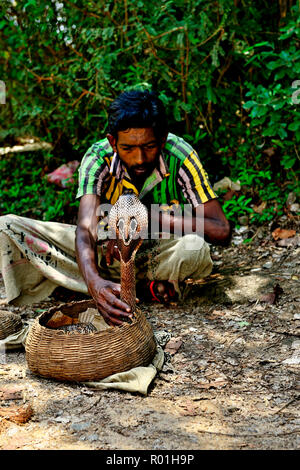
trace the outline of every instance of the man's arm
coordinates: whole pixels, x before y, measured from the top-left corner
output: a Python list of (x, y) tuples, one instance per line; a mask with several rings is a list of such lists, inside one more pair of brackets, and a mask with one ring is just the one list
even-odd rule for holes
[[(224, 214), (220, 204), (215, 198), (203, 204), (201, 215), (204, 219), (204, 234), (198, 234), (200, 235), (204, 235), (204, 239), (210, 243), (217, 245), (226, 245), (230, 239), (231, 233), (230, 225)], [(160, 226), (170, 227), (170, 233), (181, 233), (184, 235), (191, 233), (196, 233), (196, 226), (197, 228), (196, 219), (197, 216), (194, 209), (191, 216), (187, 218), (175, 216), (160, 212), (159, 220), (160, 222)]]
[(226, 218), (221, 206), (217, 199), (212, 199), (204, 204), (204, 236), (206, 240), (210, 243), (217, 245), (225, 245), (229, 242), (231, 235), (231, 227), (229, 222)]
[(127, 317), (131, 315), (129, 306), (120, 300), (120, 284), (115, 283), (100, 277), (98, 269), (97, 242), (97, 225), (99, 221), (97, 214), (97, 209), (100, 204), (100, 198), (96, 195), (85, 195), (81, 197), (79, 209), (75, 243), (76, 255), (77, 260), (80, 270), (87, 285), (89, 292), (95, 301), (98, 309), (106, 322), (110, 325), (118, 325), (122, 324), (122, 318)]

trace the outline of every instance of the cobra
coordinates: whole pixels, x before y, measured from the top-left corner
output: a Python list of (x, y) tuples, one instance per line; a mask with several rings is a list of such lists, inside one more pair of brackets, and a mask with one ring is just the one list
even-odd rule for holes
[[(120, 278), (121, 290), (120, 299), (129, 305), (133, 314), (135, 313), (136, 307), (135, 261), (135, 256), (143, 241), (148, 231), (148, 212), (146, 208), (134, 193), (124, 193), (119, 198), (115, 204), (111, 209), (109, 216), (110, 237), (116, 240), (117, 245), (120, 255), (120, 267), (121, 273)], [(66, 325), (56, 328), (67, 334), (78, 333), (88, 334), (97, 331), (92, 323), (77, 323), (79, 324)]]
[(120, 277), (121, 291), (120, 297), (122, 301), (129, 305), (134, 314), (136, 307), (135, 260), (136, 254), (148, 232), (148, 212), (146, 208), (134, 193), (123, 193), (111, 209), (109, 216), (110, 237), (116, 240), (117, 247), (120, 254), (120, 267), (121, 273)]

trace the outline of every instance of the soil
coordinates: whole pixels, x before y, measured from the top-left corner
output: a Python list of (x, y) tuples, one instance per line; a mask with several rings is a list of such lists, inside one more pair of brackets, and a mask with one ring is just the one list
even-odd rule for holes
[[(147, 396), (114, 390), (96, 391), (77, 383), (58, 382), (31, 374), (26, 365), (24, 349), (7, 352), (0, 370), (1, 388), (9, 386), (12, 399), (6, 396), (6, 406), (30, 406), (32, 415), (21, 423), (0, 417), (0, 449), (23, 449), (124, 450), (190, 450), (219, 449), (294, 450), (300, 448), (299, 376), (300, 344), (299, 238), (274, 241), (269, 227), (257, 231), (250, 245), (241, 243), (241, 239), (247, 237), (247, 229), (235, 233), (230, 248), (212, 247), (212, 256), (215, 264), (213, 274), (204, 280), (189, 284), (190, 291), (186, 301), (170, 305), (143, 304), (142, 309), (156, 332), (167, 332), (173, 338), (169, 344), (164, 367), (151, 384)], [(36, 317), (43, 310), (61, 302), (51, 297), (47, 301), (28, 307), (15, 307), (3, 304), (0, 309), (18, 312), (23, 319)], [(6, 296), (1, 282), (1, 297)]]

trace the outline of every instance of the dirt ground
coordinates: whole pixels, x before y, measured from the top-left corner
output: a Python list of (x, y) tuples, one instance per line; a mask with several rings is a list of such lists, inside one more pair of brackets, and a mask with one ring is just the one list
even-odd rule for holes
[[(0, 449), (6, 449), (143, 450), (184, 450), (224, 449), (228, 450), (251, 449), (295, 450), (300, 448), (299, 374), (300, 356), (300, 293), (299, 289), (300, 245), (299, 238), (295, 237), (288, 242), (273, 239), (269, 231), (258, 230), (251, 245), (240, 244), (241, 239), (247, 237), (247, 230), (234, 234), (231, 247), (211, 249), (215, 265), (213, 274), (204, 281), (192, 284), (188, 298), (184, 302), (168, 306), (144, 304), (142, 308), (155, 331), (170, 333), (180, 347), (167, 355), (164, 367), (151, 384), (147, 396), (117, 391), (95, 391), (77, 383), (57, 382), (35, 376), (28, 370), (23, 349), (8, 352), (0, 369), (1, 387), (11, 387), (14, 405), (32, 406), (33, 415), (24, 425), (0, 417)], [(18, 312), (23, 319), (32, 318), (55, 303), (52, 298), (45, 302), (25, 308), (2, 305), (0, 309)], [(1, 282), (1, 297), (6, 297)]]

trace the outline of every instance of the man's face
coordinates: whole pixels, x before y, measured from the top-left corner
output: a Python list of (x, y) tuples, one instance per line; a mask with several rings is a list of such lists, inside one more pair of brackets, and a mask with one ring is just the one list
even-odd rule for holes
[(151, 174), (156, 164), (161, 151), (165, 144), (166, 138), (159, 142), (155, 136), (152, 128), (131, 128), (125, 131), (119, 131), (117, 141), (112, 135), (108, 134), (107, 137), (114, 151), (117, 152), (120, 158), (126, 166), (130, 175), (133, 180), (143, 180)]

